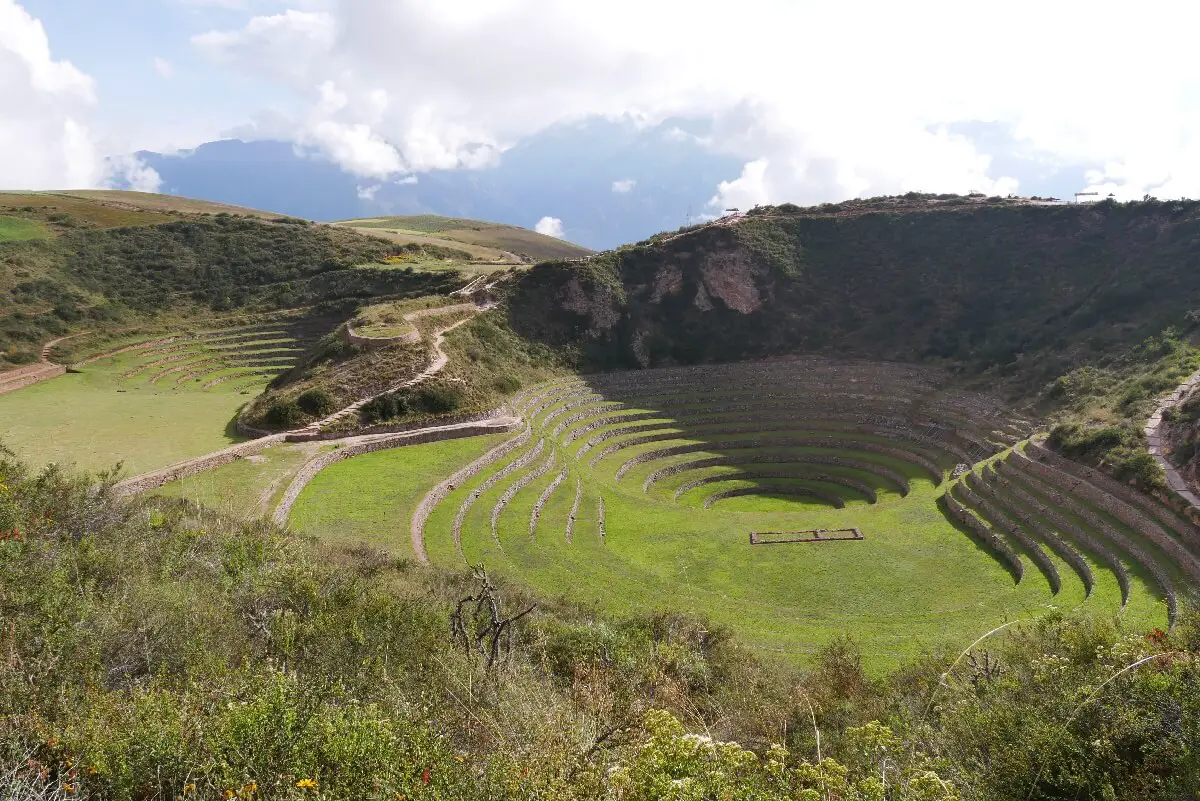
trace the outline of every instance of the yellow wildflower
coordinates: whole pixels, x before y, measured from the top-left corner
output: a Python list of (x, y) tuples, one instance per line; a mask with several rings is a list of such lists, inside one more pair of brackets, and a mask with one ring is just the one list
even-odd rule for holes
[(253, 795), (257, 789), (257, 783), (252, 781), (247, 783), (243, 785), (241, 789), (241, 793), (247, 796)]
[(196, 791), (196, 787), (195, 783), (187, 783), (183, 788), (183, 794), (188, 795)]
[(307, 789), (315, 789), (318, 784), (316, 780), (309, 778), (304, 778), (297, 782), (295, 786), (298, 788)]
[(227, 788), (223, 792), (223, 798), (227, 801), (234, 798), (237, 795), (235, 791)]

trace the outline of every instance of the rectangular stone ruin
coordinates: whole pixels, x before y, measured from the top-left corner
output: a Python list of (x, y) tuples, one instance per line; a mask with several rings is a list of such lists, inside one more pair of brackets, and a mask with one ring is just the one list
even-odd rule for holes
[(750, 532), (749, 539), (751, 545), (824, 542), (862, 540), (864, 536), (859, 527), (835, 529), (816, 529), (787, 532)]

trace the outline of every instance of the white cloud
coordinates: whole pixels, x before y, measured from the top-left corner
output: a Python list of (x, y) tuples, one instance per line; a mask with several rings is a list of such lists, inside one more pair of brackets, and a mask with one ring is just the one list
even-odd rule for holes
[(621, 179), (613, 182), (611, 186), (612, 192), (620, 194), (626, 194), (632, 191), (636, 185), (637, 181), (633, 179)]
[[(1153, 189), (1200, 194), (1200, 92), (1190, 36), (1200, 23), (1200, 4), (1154, 0), (1138, 5), (1013, 0), (1002, 9), (942, 0), (897, 4), (841, 4), (784, 0), (744, 0), (735, 15), (715, 0), (610, 0), (601, 16), (589, 4), (550, 0), (460, 0), (438, 4), (411, 0), (329, 0), (319, 6), (254, 17), (242, 29), (204, 33), (195, 42), (222, 63), (282, 83), (309, 97), (309, 110), (293, 120), (297, 130), (352, 170), (380, 170), (398, 162), (397, 171), (487, 164), (515, 141), (552, 124), (591, 115), (626, 116), (649, 124), (677, 115), (710, 117), (715, 126), (703, 139), (712, 147), (743, 159), (747, 170), (717, 191), (716, 202), (808, 202), (913, 190), (1006, 193), (1019, 188), (973, 140), (948, 133), (955, 123), (974, 121), (1007, 125), (1020, 145), (1050, 156), (1055, 166), (1098, 170), (1097, 181), (1137, 194)], [(360, 148), (332, 148), (326, 141), (343, 141), (347, 132), (373, 145), (374, 157), (363, 159)], [(1078, 49), (1104, 55), (1088, 62), (1084, 81), (1069, 56)], [(325, 123), (341, 135), (321, 137), (314, 133)], [(335, 104), (323, 88), (327, 83), (339, 93)]]
[(417, 175), (408, 175), (393, 182), (397, 185), (413, 185), (418, 184), (419, 180)]
[(174, 77), (175, 71), (174, 66), (168, 61), (160, 57), (154, 57), (153, 64), (156, 71), (161, 77), (168, 80)]
[(369, 202), (374, 201), (377, 193), (382, 187), (381, 183), (367, 186), (357, 186), (356, 191), (357, 197), (361, 200)]
[(157, 171), (132, 155), (113, 156), (104, 161), (102, 186), (142, 192), (157, 193), (161, 187), (162, 181)]
[(0, 188), (38, 189), (94, 186), (102, 180), (103, 166), (86, 123), (86, 118), (97, 99), (93, 80), (69, 63), (52, 58), (49, 42), (42, 25), (12, 0), (0, 0), (0, 106), (4, 111), (0, 116), (0, 170)]
[(535, 225), (534, 229), (537, 233), (556, 238), (562, 239), (565, 235), (564, 225), (562, 220), (554, 217), (544, 216)]

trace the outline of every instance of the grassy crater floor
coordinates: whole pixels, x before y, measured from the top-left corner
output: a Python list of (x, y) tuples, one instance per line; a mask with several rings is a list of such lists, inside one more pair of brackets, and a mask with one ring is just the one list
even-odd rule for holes
[(271, 377), (292, 366), (300, 352), (322, 331), (317, 324), (282, 316), (258, 322), (168, 333), (148, 339), (143, 335), (96, 345), (91, 356), (82, 350), (79, 363), (66, 375), (0, 395), (0, 440), (31, 464), (73, 463), (85, 470), (104, 470), (122, 461), (126, 475), (141, 473), (224, 448), (238, 440), (232, 423), (239, 410), (264, 389)]
[[(1000, 542), (1024, 568), (1019, 583), (1011, 566), (949, 516), (939, 503), (958, 464), (982, 465), (1007, 456), (1033, 425), (983, 396), (943, 391), (935, 374), (887, 365), (830, 366), (815, 361), (603, 376), (555, 381), (520, 394), (513, 403), (531, 425), (478, 473), (447, 487), (420, 526), (429, 561), (451, 567), (484, 564), (546, 595), (568, 597), (614, 613), (687, 608), (734, 629), (747, 644), (803, 663), (834, 635), (851, 633), (862, 641), (870, 666), (883, 671), (924, 650), (968, 643), (1006, 621), (1037, 616), (1055, 608), (1076, 609), (1152, 628), (1167, 621), (1163, 587), (1136, 565), (1131, 569), (1126, 602), (1112, 573), (1097, 561), (1090, 589), (1055, 552), (1048, 555), (1062, 581), (1056, 593), (1035, 556), (1014, 539)], [(299, 529), (341, 542), (361, 540), (409, 554), (409, 522), (421, 493), (485, 453), (487, 442), (429, 445), (349, 460), (322, 473), (298, 503), (291, 520)], [(750, 532), (861, 528), (863, 541), (750, 545)]]

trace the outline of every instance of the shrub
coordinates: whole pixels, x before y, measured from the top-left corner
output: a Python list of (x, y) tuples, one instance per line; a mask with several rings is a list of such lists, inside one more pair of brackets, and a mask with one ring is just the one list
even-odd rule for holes
[(312, 416), (322, 417), (331, 413), (337, 408), (337, 403), (330, 393), (323, 389), (315, 388), (301, 393), (296, 399), (295, 403), (305, 413)]
[(460, 387), (453, 385), (442, 384), (424, 386), (417, 390), (415, 399), (420, 409), (430, 413), (441, 414), (451, 412), (459, 408), (464, 400), (464, 392)]
[(306, 415), (295, 401), (278, 401), (269, 408), (264, 419), (271, 427), (282, 428), (297, 426), (305, 420)]
[(389, 393), (375, 398), (363, 406), (360, 410), (360, 419), (366, 424), (384, 421), (405, 415), (410, 411), (409, 399), (403, 393)]

